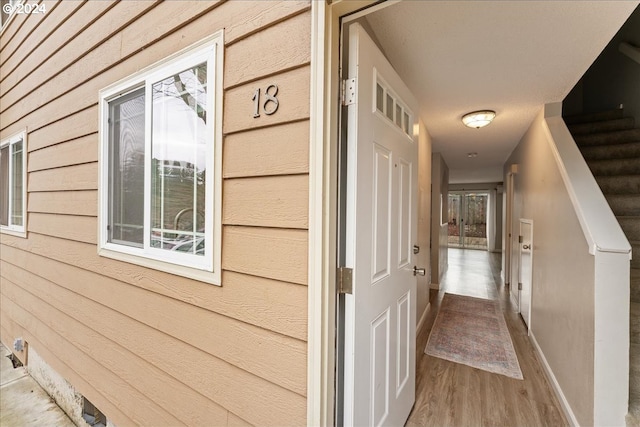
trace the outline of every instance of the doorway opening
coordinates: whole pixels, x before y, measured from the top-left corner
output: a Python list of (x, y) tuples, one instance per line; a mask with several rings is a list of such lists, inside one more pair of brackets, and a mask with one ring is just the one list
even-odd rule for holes
[(488, 250), (488, 234), (487, 230), (488, 218), (489, 194), (485, 192), (476, 192), (457, 191), (448, 193), (448, 242), (450, 247), (468, 249), (477, 249)]

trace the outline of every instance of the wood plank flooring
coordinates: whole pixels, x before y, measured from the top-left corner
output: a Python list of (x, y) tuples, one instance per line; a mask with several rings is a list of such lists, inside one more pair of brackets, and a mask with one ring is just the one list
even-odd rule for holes
[[(424, 328), (417, 341), (417, 381), (416, 402), (405, 426), (564, 426), (568, 425), (529, 340), (524, 323), (510, 301), (509, 294), (500, 277), (500, 255), (478, 250), (449, 249), (449, 267), (439, 291), (431, 291), (431, 308)], [(512, 338), (524, 379), (518, 380), (441, 359), (423, 353), (440, 304), (445, 292), (500, 301), (508, 328)]]

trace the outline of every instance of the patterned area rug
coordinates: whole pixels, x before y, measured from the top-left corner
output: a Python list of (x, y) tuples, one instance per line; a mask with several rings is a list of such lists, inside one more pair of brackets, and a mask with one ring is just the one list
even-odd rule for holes
[(500, 307), (497, 301), (476, 298), (451, 294), (445, 294), (435, 321), (425, 350), (426, 354), (491, 372), (522, 380), (523, 378), (510, 335)]

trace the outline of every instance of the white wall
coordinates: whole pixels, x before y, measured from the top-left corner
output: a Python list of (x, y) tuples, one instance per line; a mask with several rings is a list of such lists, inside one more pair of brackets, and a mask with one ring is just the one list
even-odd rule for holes
[[(418, 241), (415, 243), (421, 248), (416, 258), (416, 263), (419, 268), (425, 268), (427, 272), (430, 271), (430, 252), (431, 226), (431, 198), (430, 194), (431, 180), (431, 156), (432, 146), (430, 136), (422, 121), (420, 121), (419, 138), (418, 186), (418, 201), (419, 205), (418, 222)], [(429, 289), (432, 277), (428, 274), (424, 276), (418, 276), (417, 293), (417, 321), (420, 322), (429, 304)]]
[(580, 425), (594, 425), (594, 294), (595, 264), (568, 193), (550, 147), (549, 141), (544, 129), (544, 117), (541, 111), (509, 158), (504, 169), (505, 177), (512, 164), (518, 164), (518, 172), (515, 176), (515, 194), (513, 222), (513, 273), (517, 275), (517, 232), (520, 218), (532, 219), (534, 223), (533, 278), (532, 286), (531, 323), (532, 332), (567, 402)]
[(449, 169), (440, 153), (432, 153), (432, 169), (431, 173), (432, 177), (431, 206), (432, 217), (431, 220), (431, 278), (432, 288), (438, 288), (443, 275), (446, 271), (448, 264), (448, 243), (447, 239), (448, 235), (447, 223), (448, 209), (448, 193)]

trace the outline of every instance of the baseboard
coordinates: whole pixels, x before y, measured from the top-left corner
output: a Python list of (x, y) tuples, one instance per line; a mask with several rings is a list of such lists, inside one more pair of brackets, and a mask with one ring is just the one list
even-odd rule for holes
[(534, 336), (532, 330), (530, 333), (530, 339), (543, 366), (545, 374), (551, 384), (555, 394), (567, 419), (571, 426), (578, 427), (579, 424), (555, 376)]
[(428, 303), (422, 315), (421, 316), (419, 321), (416, 327), (416, 336), (420, 336), (421, 330), (423, 328), (426, 321), (427, 315), (430, 311), (431, 305), (432, 304)]

